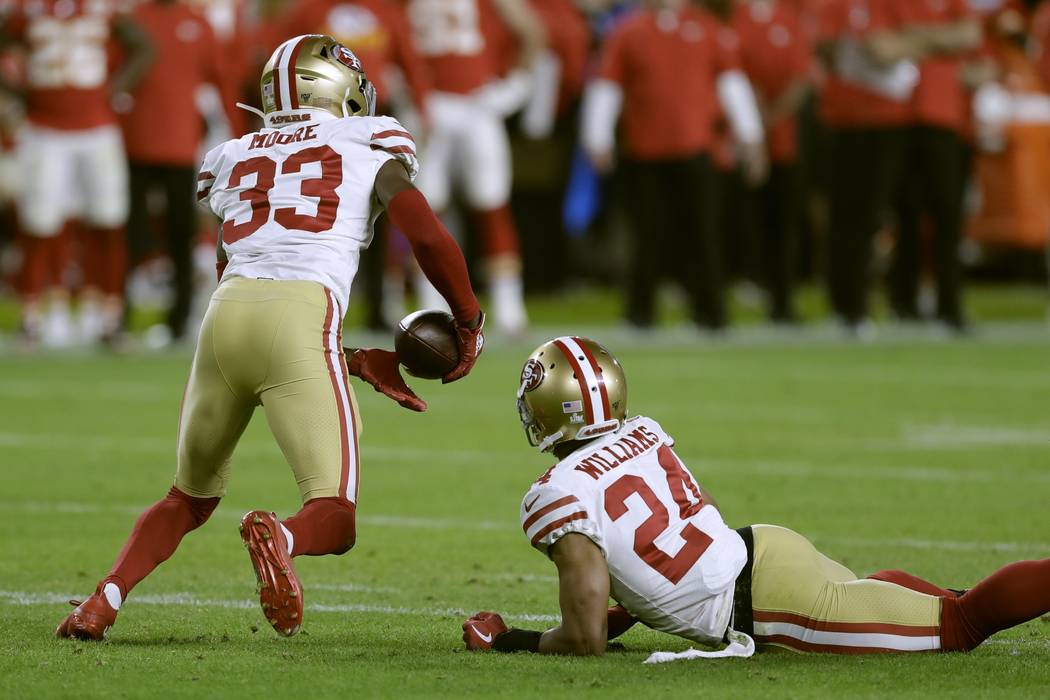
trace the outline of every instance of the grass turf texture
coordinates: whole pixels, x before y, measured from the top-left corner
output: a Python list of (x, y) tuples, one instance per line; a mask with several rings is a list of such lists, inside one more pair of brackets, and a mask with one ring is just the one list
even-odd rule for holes
[[(528, 697), (685, 695), (799, 697), (1034, 697), (1050, 685), (1050, 623), (1038, 620), (1000, 635), (973, 654), (841, 657), (764, 653), (752, 659), (642, 666), (650, 650), (685, 650), (689, 643), (639, 628), (622, 637), (624, 649), (595, 660), (463, 653), (458, 628), (465, 615), (484, 608), (503, 612), (510, 624), (542, 629), (558, 613), (554, 566), (529, 547), (516, 521), (520, 497), (551, 461), (526, 447), (512, 404), (518, 370), (531, 344), (491, 345), (472, 377), (451, 386), (415, 381), (432, 408), (424, 415), (409, 414), (364, 386), (357, 389), (365, 422), (358, 545), (348, 556), (297, 559), (308, 609), (302, 634), (277, 640), (256, 606), (254, 578), (235, 529), (241, 513), (262, 506), (285, 516), (299, 507), (293, 479), (258, 413), (236, 453), (230, 492), (208, 524), (188, 537), (174, 557), (135, 590), (105, 644), (82, 644), (52, 639), (52, 630), (69, 609), (63, 598), (87, 595), (108, 568), (140, 509), (163, 495), (173, 474), (176, 416), (189, 361), (187, 354), (7, 357), (0, 364), (0, 457), (9, 486), (0, 497), (0, 607), (6, 632), (0, 640), (0, 694), (4, 697), (262, 696), (275, 690), (310, 697), (502, 695)], [(735, 525), (764, 521), (807, 533), (823, 551), (861, 573), (899, 567), (947, 586), (966, 586), (1010, 560), (1050, 556), (1050, 431), (1046, 412), (1050, 381), (1050, 342), (1042, 331), (958, 342), (902, 338), (863, 345), (807, 340), (696, 344), (678, 339), (651, 344), (608, 333), (629, 374), (632, 411), (653, 415), (677, 440), (680, 453)]]

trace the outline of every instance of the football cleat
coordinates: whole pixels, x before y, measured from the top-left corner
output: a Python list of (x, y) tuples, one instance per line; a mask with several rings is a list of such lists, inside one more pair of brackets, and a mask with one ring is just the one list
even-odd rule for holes
[(297, 633), (300, 628), (303, 614), (303, 590), (293, 567), (291, 557), (288, 553), (287, 541), (275, 513), (258, 510), (247, 513), (241, 520), (240, 529), (241, 538), (248, 551), (258, 582), (257, 590), (264, 616), (278, 634), (289, 637)]
[(73, 600), (68, 602), (76, 608), (59, 624), (55, 631), (56, 637), (76, 639), (86, 641), (100, 641), (105, 638), (110, 628), (115, 623), (117, 612), (109, 603), (101, 591), (101, 584), (96, 592), (84, 602)]

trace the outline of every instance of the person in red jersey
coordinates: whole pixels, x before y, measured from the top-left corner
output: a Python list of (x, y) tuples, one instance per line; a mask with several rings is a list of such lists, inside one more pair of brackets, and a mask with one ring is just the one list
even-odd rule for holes
[[(85, 290), (81, 303), (81, 331), (87, 341), (115, 333), (121, 320), (124, 273), (124, 229), (128, 208), (127, 167), (112, 102), (125, 98), (144, 73), (152, 58), (152, 48), (144, 32), (110, 0), (19, 0), (11, 4), (0, 23), (0, 42), (21, 46), (27, 54), (24, 87), (27, 123), (20, 142), (21, 188), (18, 210), (23, 239), (27, 277), (24, 326), (30, 336), (40, 333), (41, 321), (37, 303), (43, 281), (51, 268), (61, 266), (62, 232), (70, 220), (78, 218), (87, 230), (83, 240), (84, 252)], [(63, 301), (56, 301), (54, 342), (68, 342)], [(110, 54), (117, 45), (125, 54), (116, 72), (110, 74)]]
[(154, 0), (138, 4), (131, 16), (147, 34), (155, 48), (155, 61), (131, 94), (130, 106), (120, 117), (130, 169), (130, 212), (128, 224), (129, 263), (132, 268), (151, 248), (150, 218), (147, 202), (151, 190), (163, 191), (166, 203), (164, 236), (173, 266), (174, 300), (165, 320), (173, 340), (183, 340), (193, 297), (192, 275), (193, 271), (192, 249), (196, 226), (193, 193), (195, 187), (196, 167), (203, 136), (203, 123), (195, 99), (199, 85), (209, 83), (220, 89), (229, 122), (235, 125), (240, 122), (240, 112), (233, 107), (236, 100), (223, 76), (222, 58), (210, 25), (196, 10), (178, 0)]
[(640, 9), (628, 13), (610, 33), (601, 52), (598, 76), (586, 88), (581, 143), (599, 172), (609, 172), (614, 164), (617, 128), (622, 139), (623, 173), (631, 196), (625, 200), (635, 242), (631, 264), (626, 314), (628, 323), (643, 329), (654, 325), (655, 292), (666, 263), (673, 263), (691, 302), (693, 321), (702, 328), (719, 329), (726, 325), (721, 265), (714, 213), (716, 209), (712, 163), (716, 123), (724, 109), (748, 179), (757, 183), (765, 177), (765, 152), (762, 124), (750, 83), (741, 69), (738, 40), (730, 27), (724, 27), (707, 11), (681, 0), (648, 0)]
[(787, 0), (747, 0), (736, 5), (731, 24), (740, 38), (742, 65), (755, 90), (762, 113), (771, 168), (769, 177), (744, 209), (760, 242), (761, 277), (769, 296), (769, 317), (776, 322), (790, 322), (794, 320), (791, 298), (794, 253), (801, 211), (799, 204), (799, 128), (798, 115), (810, 91), (813, 59), (811, 46), (798, 13)]
[(651, 417), (629, 414), (627, 381), (622, 365), (605, 347), (587, 338), (566, 335), (539, 346), (522, 367), (517, 394), (519, 418), (529, 444), (557, 460), (528, 489), (518, 510), (522, 529), (530, 544), (554, 563), (558, 573), (561, 623), (545, 631), (509, 629), (496, 612), (478, 612), (461, 624), (466, 649), (589, 656), (604, 654), (609, 642), (639, 622), (655, 630), (709, 646), (728, 644), (722, 651), (656, 652), (646, 663), (707, 657), (750, 657), (759, 648), (782, 647), (796, 651), (844, 654), (972, 650), (992, 635), (1050, 612), (1050, 559), (1008, 563), (966, 591), (945, 589), (899, 570), (883, 570), (864, 578), (818, 551), (805, 537), (784, 527), (760, 524), (734, 529), (725, 523), (720, 506), (679, 456), (680, 444)]
[[(407, 0), (408, 13), (415, 44), (430, 69), (433, 90), (428, 106), (430, 133), (421, 157), (420, 189), (438, 212), (449, 207), (454, 186), (459, 186), (480, 237), (486, 277), (493, 306), (493, 320), (502, 331), (515, 336), (528, 325), (522, 286), (518, 236), (508, 205), (511, 186), (510, 148), (503, 119), (524, 104), (530, 91), (526, 74), (544, 44), (543, 27), (524, 0)], [(515, 63), (519, 68), (501, 80), (501, 35), (509, 30), (515, 46)], [(417, 284), (425, 307), (440, 302), (427, 284)]]
[(222, 220), (216, 267), (220, 281), (205, 315), (185, 391), (179, 423), (177, 473), (167, 496), (141, 514), (110, 572), (56, 629), (58, 637), (102, 640), (132, 589), (175, 551), (186, 534), (204, 524), (225, 494), (234, 450), (257, 407), (265, 409), (268, 424), (293, 472), (303, 505), (297, 513), (283, 520), (265, 510), (251, 510), (241, 521), (240, 533), (258, 580), (259, 599), (266, 619), (281, 636), (295, 635), (303, 622), (303, 589), (292, 562), (295, 556), (345, 555), (356, 543), (356, 511), (360, 473), (360, 415), (348, 376), (356, 376), (409, 410), (424, 411), (427, 405), (404, 383), (395, 352), (376, 349), (342, 349), (341, 331), (361, 250), (370, 243), (373, 221), (384, 210), (406, 234), (421, 264), (452, 307), (459, 362), (442, 379), (446, 384), (468, 375), (482, 351), (484, 315), (471, 288), (463, 255), (412, 182), (419, 170), (413, 137), (393, 117), (375, 116), (376, 94), (355, 54), (328, 36), (304, 34), (282, 43), (264, 68), (260, 83), (265, 129), (218, 145), (206, 154), (197, 181), (197, 200)]
[(820, 115), (830, 132), (831, 148), (828, 196), (830, 200), (829, 289), (833, 309), (849, 334), (866, 333), (868, 328), (867, 280), (873, 239), (899, 189), (907, 152), (912, 98), (919, 80), (919, 48), (906, 31), (902, 5), (911, 0), (832, 0), (821, 9), (818, 51), (825, 63), (827, 75), (821, 96)]
[(919, 80), (911, 100), (912, 113), (898, 231), (890, 288), (891, 304), (898, 318), (911, 321), (919, 318), (918, 298), (921, 267), (920, 219), (923, 213), (929, 213), (936, 244), (937, 319), (956, 331), (966, 330), (966, 322), (961, 300), (962, 267), (959, 248), (963, 225), (963, 201), (968, 172), (965, 137), (970, 125), (971, 95), (964, 82), (965, 61), (983, 44), (981, 24), (964, 0), (898, 0), (900, 16), (909, 37), (917, 49)]

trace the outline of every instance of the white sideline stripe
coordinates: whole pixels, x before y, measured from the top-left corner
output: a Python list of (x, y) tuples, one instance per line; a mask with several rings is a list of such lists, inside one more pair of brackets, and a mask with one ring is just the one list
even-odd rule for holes
[[(946, 550), (976, 552), (998, 551), (1007, 552), (1050, 552), (1050, 541), (1036, 542), (999, 541), (993, 542), (908, 538), (870, 538), (804, 533), (813, 542), (839, 544), (846, 546), (878, 548), (895, 547), (923, 550)], [(367, 525), (409, 529), (440, 530), (498, 530), (514, 534), (521, 528), (516, 519), (503, 521), (480, 520), (475, 521), (446, 518), (428, 518), (387, 515), (358, 515), (357, 522)], [(0, 501), (0, 512), (31, 514), (52, 514), (59, 513), (82, 514), (114, 513), (138, 516), (147, 505), (103, 504), (76, 502)], [(557, 581), (556, 577), (504, 573), (482, 576), (495, 579), (537, 581), (544, 580)], [(244, 512), (232, 507), (218, 509), (212, 517), (231, 521), (240, 519)]]
[(850, 647), (866, 647), (891, 649), (903, 651), (924, 651), (940, 649), (940, 636), (916, 637), (878, 633), (835, 632), (812, 630), (792, 623), (776, 622), (754, 622), (754, 630), (756, 637), (779, 635), (783, 635), (809, 643)]
[[(363, 604), (306, 604), (304, 609), (315, 612), (338, 613), (364, 613), (442, 617), (462, 617), (474, 614), (466, 609), (453, 607), (441, 608), (416, 608), (412, 607)], [(258, 607), (258, 601), (234, 599), (203, 599), (189, 593), (180, 592), (171, 594), (135, 595), (129, 599), (128, 604), (210, 607), (233, 609), (249, 609)], [(24, 606), (64, 604), (71, 599), (83, 598), (79, 596), (52, 592), (32, 592), (0, 590), (0, 601), (8, 604)], [(519, 620), (542, 622), (555, 622), (560, 620), (559, 616), (550, 614), (518, 613), (506, 613), (503, 617)]]
[(991, 426), (968, 426), (945, 424), (905, 429), (904, 438), (909, 445), (914, 445), (961, 450), (967, 450), (975, 446), (1050, 446), (1050, 430), (1046, 430)]
[[(767, 460), (727, 459), (717, 457), (684, 455), (683, 459), (699, 477), (706, 473), (745, 474), (833, 479), (932, 482), (957, 482), (962, 481), (1007, 483), (1050, 482), (1050, 472), (1015, 472), (998, 469), (942, 468), (913, 464), (888, 466), (866, 465), (848, 466), (821, 466)], [(127, 436), (39, 434), (14, 432), (0, 432), (0, 448), (84, 452), (101, 452), (114, 451), (173, 456), (176, 448), (174, 439)], [(374, 446), (362, 448), (362, 459), (380, 461), (414, 461), (413, 468), (417, 468), (433, 457), (433, 450), (421, 447), (405, 447)], [(452, 462), (486, 465), (520, 458), (520, 451), (454, 449), (441, 451), (442, 457)], [(237, 446), (234, 458), (282, 458), (276, 446), (250, 443)], [(897, 442), (880, 441), (874, 447), (896, 450), (901, 447)], [(849, 444), (859, 447), (873, 446), (858, 440), (848, 440)], [(953, 452), (957, 447), (944, 446)]]
[(383, 593), (402, 593), (401, 589), (393, 587), (374, 586), (352, 583), (326, 584), (320, 583), (313, 583), (309, 586), (311, 590), (320, 590), (344, 592)]

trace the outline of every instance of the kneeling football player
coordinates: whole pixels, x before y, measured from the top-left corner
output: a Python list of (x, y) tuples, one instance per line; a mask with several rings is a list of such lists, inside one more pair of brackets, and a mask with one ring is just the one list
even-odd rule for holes
[(413, 138), (394, 118), (374, 116), (375, 92), (356, 56), (327, 35), (304, 35), (281, 44), (265, 67), (261, 82), (265, 129), (220, 145), (207, 154), (198, 181), (198, 199), (222, 220), (217, 265), (220, 281), (204, 318), (183, 402), (179, 428), (177, 474), (168, 495), (141, 515), (115, 564), (94, 593), (58, 626), (58, 636), (101, 640), (133, 587), (174, 552), (185, 534), (205, 523), (226, 491), (232, 453), (256, 406), (263, 406), (271, 430), (294, 473), (304, 507), (284, 521), (265, 510), (251, 511), (241, 521), (241, 534), (258, 579), (261, 605), (270, 624), (282, 635), (293, 635), (302, 623), (303, 591), (292, 565), (293, 556), (343, 554), (354, 545), (359, 472), (359, 416), (348, 375), (357, 376), (407, 408), (421, 412), (426, 406), (403, 382), (394, 353), (373, 349), (342, 352), (341, 327), (361, 250), (370, 243), (373, 222), (382, 210), (406, 234), (424, 271), (446, 299), (455, 317), (460, 362), (443, 379), (451, 382), (468, 374), (483, 346), (482, 314), (470, 285), (463, 255), (411, 182), (418, 170)]
[[(551, 558), (558, 570), (562, 624), (544, 632), (507, 628), (498, 614), (484, 611), (463, 622), (463, 638), (468, 649), (583, 655), (602, 655), (609, 641), (639, 621), (651, 628), (707, 645), (730, 644), (716, 655), (750, 656), (757, 645), (776, 645), (796, 650), (851, 654), (881, 652), (971, 650), (994, 633), (1050, 612), (1050, 559), (1011, 563), (964, 592), (945, 589), (900, 571), (882, 571), (864, 579), (819, 552), (805, 537), (782, 527), (761, 524), (734, 530), (726, 525), (712, 496), (703, 489), (675, 452), (673, 439), (651, 417), (628, 416), (626, 379), (619, 361), (595, 341), (565, 336), (538, 347), (522, 369), (517, 407), (530, 444), (560, 460), (532, 485), (519, 509), (522, 526), (533, 547)], [(611, 596), (619, 605), (607, 608)]]

